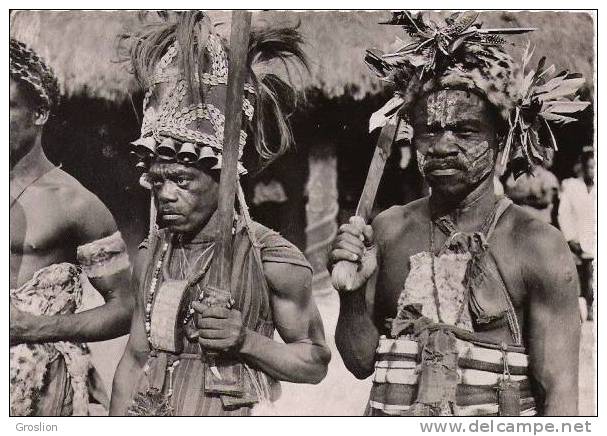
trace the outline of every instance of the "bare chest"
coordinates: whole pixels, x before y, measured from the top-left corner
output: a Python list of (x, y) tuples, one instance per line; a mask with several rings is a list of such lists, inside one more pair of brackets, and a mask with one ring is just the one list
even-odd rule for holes
[(69, 205), (51, 191), (43, 189), (33, 189), (25, 193), (10, 207), (10, 239), (11, 255), (33, 255), (37, 254), (44, 255), (57, 250), (65, 251), (67, 247), (71, 250), (75, 248), (76, 242), (72, 235), (72, 218), (69, 214)]
[[(389, 240), (383, 241), (376, 289), (374, 309), (376, 324), (380, 327), (384, 326), (386, 318), (392, 318), (396, 315), (399, 299), (405, 287), (405, 283), (412, 272), (412, 257), (420, 253), (430, 251), (431, 245), (437, 248), (443, 244), (446, 238), (439, 230), (435, 231), (432, 245), (430, 235), (430, 225), (421, 225), (408, 226), (403, 231), (392, 235)], [(490, 241), (490, 253), (495, 262), (499, 275), (520, 318), (524, 317), (524, 310), (526, 295), (526, 291), (521, 272), (521, 256), (517, 255), (508, 240), (507, 233), (496, 230)], [(485, 295), (490, 295), (495, 289), (479, 290), (484, 291)]]

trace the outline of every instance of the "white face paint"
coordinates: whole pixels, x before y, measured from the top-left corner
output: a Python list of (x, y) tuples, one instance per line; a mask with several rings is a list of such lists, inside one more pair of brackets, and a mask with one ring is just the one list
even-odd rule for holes
[(452, 123), (456, 120), (458, 115), (457, 108), (457, 100), (456, 95), (454, 95), (452, 91), (444, 90), (440, 90), (437, 92), (429, 95), (427, 101), (427, 125), (438, 124), (443, 128)]
[(418, 168), (422, 176), (425, 177), (424, 171), (425, 159), (426, 161), (425, 155), (418, 150), (416, 150), (416, 153)]
[(414, 140), (419, 170), (431, 186), (448, 194), (462, 194), (472, 190), (491, 173), (495, 164), (495, 145), (496, 141), (495, 122), (489, 105), (482, 97), (466, 91), (456, 90), (440, 90), (428, 95), (418, 103), (413, 114)]

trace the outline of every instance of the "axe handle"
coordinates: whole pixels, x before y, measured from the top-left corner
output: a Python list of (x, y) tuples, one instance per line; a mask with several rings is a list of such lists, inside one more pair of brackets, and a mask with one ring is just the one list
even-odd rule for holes
[[(363, 219), (357, 225), (361, 232), (368, 221), (371, 215), (378, 187), (384, 170), (385, 164), (389, 156), (398, 128), (398, 122), (391, 121), (382, 127), (382, 128), (370, 166), (363, 190), (355, 214)], [(354, 282), (360, 264), (355, 262), (347, 261), (341, 261), (335, 264), (332, 273), (332, 282), (334, 287), (339, 290), (348, 291), (354, 290)]]
[(210, 281), (219, 289), (229, 291), (230, 280), (232, 268), (232, 236), (233, 215), (237, 182), (237, 167), (242, 117), (242, 107), (244, 87), (247, 71), (246, 67), (251, 19), (251, 13), (244, 11), (233, 11), (232, 18), (228, 76), (222, 161), (218, 198), (218, 232), (216, 238), (213, 273), (210, 277)]

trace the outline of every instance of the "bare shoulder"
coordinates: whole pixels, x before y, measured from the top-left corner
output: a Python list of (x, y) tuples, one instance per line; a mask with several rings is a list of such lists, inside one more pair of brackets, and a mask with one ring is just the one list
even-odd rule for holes
[(312, 272), (304, 266), (284, 263), (272, 262), (264, 262), (264, 274), (273, 294), (283, 298), (294, 300), (306, 300), (310, 297), (311, 293)]
[(75, 178), (63, 170), (59, 168), (50, 173), (46, 179), (47, 185), (52, 188), (62, 206), (67, 208), (72, 212), (76, 212), (87, 207), (91, 207), (98, 208), (100, 202), (103, 207), (103, 205), (94, 194), (87, 189)]
[[(502, 229), (510, 233), (514, 245), (513, 247), (522, 266), (525, 282), (535, 288), (559, 289), (557, 285), (571, 282), (575, 274), (575, 266), (568, 246), (561, 232), (553, 226), (535, 218), (516, 205), (512, 205), (508, 212), (507, 229)], [(537, 286), (540, 284), (546, 284), (549, 286)]]
[(569, 256), (569, 250), (565, 240), (562, 234), (557, 228), (534, 217), (519, 206), (512, 205), (508, 213), (508, 226), (518, 251), (522, 253), (527, 253), (531, 256), (555, 254), (564, 250)]
[(57, 199), (58, 204), (67, 212), (66, 214), (70, 219), (73, 227), (82, 244), (88, 242), (107, 236), (116, 231), (116, 227), (115, 222), (110, 212), (101, 200), (93, 193), (84, 187), (79, 181), (69, 174), (61, 169), (57, 169), (49, 176), (48, 183), (52, 187)]
[(404, 231), (413, 229), (421, 223), (427, 223), (428, 198), (424, 197), (404, 205), (393, 206), (377, 215), (372, 224), (375, 235), (376, 241), (381, 242), (390, 240), (396, 235), (400, 234)]

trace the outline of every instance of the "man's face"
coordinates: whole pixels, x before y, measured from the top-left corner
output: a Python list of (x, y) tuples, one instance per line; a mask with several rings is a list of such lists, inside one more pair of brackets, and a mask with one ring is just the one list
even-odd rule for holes
[(31, 95), (18, 82), (11, 78), (10, 80), (9, 99), (9, 152), (11, 161), (17, 161), (31, 150), (35, 143), (37, 137), (41, 132), (42, 127), (46, 121), (48, 114), (43, 111), (35, 103)]
[(414, 144), (416, 148), (420, 171), (432, 188), (440, 193), (459, 197), (467, 195), (481, 183), (493, 170), (495, 163), (495, 152), (497, 144), (495, 122), (488, 102), (475, 94), (466, 91), (454, 90), (439, 90), (420, 99), (413, 114)]
[(197, 234), (207, 222), (217, 207), (218, 193), (218, 183), (207, 171), (197, 168), (176, 163), (155, 162), (151, 167), (148, 173), (157, 207), (159, 224), (173, 232), (189, 234)]
[(586, 183), (589, 184), (593, 183), (594, 179), (594, 175), (595, 165), (594, 158), (589, 158), (585, 163), (583, 166), (583, 176)]

